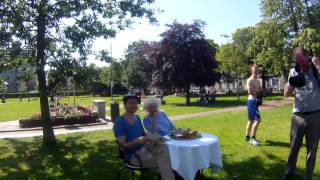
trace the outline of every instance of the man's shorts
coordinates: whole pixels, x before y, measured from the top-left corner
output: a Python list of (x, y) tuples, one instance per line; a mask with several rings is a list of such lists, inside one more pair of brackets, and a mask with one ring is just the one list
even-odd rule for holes
[(258, 106), (255, 99), (248, 99), (247, 102), (248, 119), (250, 121), (257, 120), (255, 121), (260, 121), (261, 117), (260, 118), (260, 113), (258, 107)]

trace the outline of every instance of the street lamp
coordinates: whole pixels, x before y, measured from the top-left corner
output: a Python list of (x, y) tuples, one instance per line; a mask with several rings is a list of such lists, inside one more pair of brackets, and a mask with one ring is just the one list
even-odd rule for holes
[[(237, 56), (235, 60), (236, 66), (236, 70), (235, 68), (236, 72), (236, 76), (237, 80), (236, 79), (237, 92), (237, 96), (238, 102), (240, 101), (239, 86), (239, 74), (238, 70), (239, 71), (238, 67), (239, 67), (238, 57)], [(225, 34), (221, 34), (220, 36), (226, 39), (228, 43), (232, 43), (233, 46), (234, 49), (235, 47), (234, 41), (233, 43), (232, 40), (232, 39), (229, 35)]]
[(111, 55), (110, 64), (110, 76), (109, 80), (110, 84), (110, 97), (112, 103), (114, 101), (113, 96), (113, 85), (112, 70), (112, 65), (113, 61), (112, 52), (112, 42), (110, 45), (110, 57)]
[(252, 31), (253, 41), (253, 48), (254, 62), (255, 60), (256, 53), (255, 50), (255, 27), (252, 27)]
[(113, 60), (112, 53), (112, 45), (113, 45), (111, 42), (110, 47), (110, 57), (111, 55), (110, 62), (110, 77), (109, 82), (110, 80), (110, 100), (111, 98), (110, 107), (111, 119), (114, 123), (116, 119), (118, 116), (119, 118), (120, 112), (119, 103), (115, 101), (114, 102), (113, 95), (113, 84), (112, 69), (112, 65), (114, 58)]
[(6, 81), (2, 81), (2, 83), (0, 80), (1, 85), (0, 83), (1, 88), (0, 86), (2, 93), (2, 98), (1, 96), (2, 102), (2, 103), (6, 103), (5, 94), (5, 93), (7, 89), (8, 83)]
[(75, 81), (77, 73), (78, 72), (73, 72), (73, 82), (74, 86), (73, 91), (74, 100), (73, 105), (75, 106), (76, 105), (75, 102), (75, 98), (76, 84), (76, 79)]

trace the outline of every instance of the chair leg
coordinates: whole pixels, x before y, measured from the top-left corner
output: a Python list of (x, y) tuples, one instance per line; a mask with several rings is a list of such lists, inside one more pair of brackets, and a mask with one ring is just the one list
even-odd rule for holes
[(203, 180), (203, 170), (201, 169), (202, 170), (198, 170), (195, 178), (197, 180)]
[(203, 170), (201, 168), (200, 173), (200, 180), (203, 180), (203, 176), (204, 178), (203, 174)]
[(142, 180), (145, 180), (145, 176), (144, 171), (145, 170), (141, 169), (141, 174)]
[(134, 174), (134, 170), (131, 170), (131, 180), (133, 180)]
[(120, 177), (123, 170), (123, 168), (122, 168), (118, 171), (117, 180), (120, 180)]

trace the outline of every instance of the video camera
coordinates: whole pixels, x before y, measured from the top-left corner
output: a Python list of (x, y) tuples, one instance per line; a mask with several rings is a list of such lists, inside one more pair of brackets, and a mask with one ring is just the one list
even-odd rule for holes
[[(304, 74), (301, 69), (298, 63), (295, 63), (294, 68), (297, 75), (294, 76), (289, 78), (289, 84), (294, 87), (304, 87), (306, 84), (306, 82)], [(320, 87), (320, 80), (318, 76), (318, 73), (316, 68), (312, 62), (310, 56), (309, 59), (309, 63), (311, 66), (313, 73), (314, 76), (317, 80)]]

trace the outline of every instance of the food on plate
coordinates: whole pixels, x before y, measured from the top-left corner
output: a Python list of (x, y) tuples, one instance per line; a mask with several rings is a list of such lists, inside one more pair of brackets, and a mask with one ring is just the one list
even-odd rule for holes
[(171, 134), (171, 137), (176, 138), (183, 138), (185, 139), (196, 138), (200, 136), (202, 136), (196, 131), (194, 131), (189, 128), (176, 128), (178, 129), (174, 129)]

